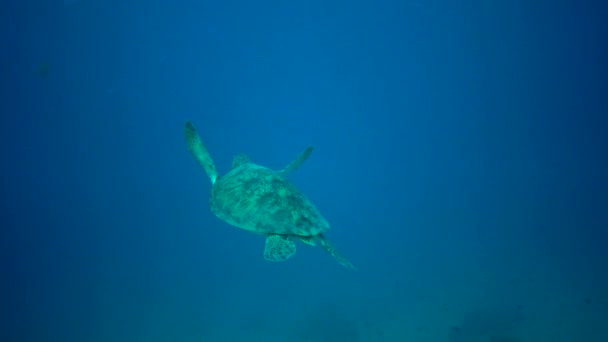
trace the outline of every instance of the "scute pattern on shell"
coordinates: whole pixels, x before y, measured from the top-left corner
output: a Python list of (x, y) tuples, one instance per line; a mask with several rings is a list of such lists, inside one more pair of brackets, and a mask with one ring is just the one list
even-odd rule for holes
[(329, 225), (310, 201), (292, 184), (275, 171), (255, 164), (247, 163), (234, 169), (224, 176), (219, 178), (213, 186), (211, 194), (211, 209), (220, 218), (235, 226), (254, 232), (265, 234), (269, 233), (308, 236), (316, 235), (329, 229)]

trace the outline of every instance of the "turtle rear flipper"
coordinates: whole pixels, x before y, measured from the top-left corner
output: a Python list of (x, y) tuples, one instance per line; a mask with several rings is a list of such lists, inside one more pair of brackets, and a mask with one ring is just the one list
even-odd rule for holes
[(270, 234), (266, 239), (264, 254), (264, 258), (269, 261), (273, 261), (275, 262), (287, 260), (290, 257), (295, 254), (296, 250), (295, 242), (287, 236), (274, 234)]
[(350, 269), (356, 270), (356, 269), (349, 261), (336, 251), (336, 250), (325, 238), (322, 234), (317, 234), (317, 238), (321, 246), (340, 264)]
[(279, 174), (286, 175), (291, 172), (298, 168), (310, 155), (313, 149), (312, 145), (303, 152), (298, 156), (298, 158), (291, 162), (288, 166), (278, 172), (281, 173)]
[(190, 152), (204, 169), (210, 179), (212, 184), (216, 181), (218, 176), (216, 168), (212, 159), (207, 150), (203, 144), (193, 125), (188, 121), (185, 123), (185, 128), (184, 132), (186, 141)]

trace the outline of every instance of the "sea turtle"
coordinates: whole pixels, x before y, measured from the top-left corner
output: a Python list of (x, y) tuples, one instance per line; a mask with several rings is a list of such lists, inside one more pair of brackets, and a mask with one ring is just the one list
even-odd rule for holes
[(219, 176), (213, 161), (190, 121), (185, 123), (185, 137), (189, 150), (206, 172), (212, 182), (210, 201), (211, 210), (220, 219), (234, 226), (266, 237), (264, 258), (269, 261), (284, 261), (296, 253), (295, 239), (314, 247), (318, 243), (342, 265), (351, 269), (355, 269), (353, 265), (338, 253), (325, 237), (324, 233), (331, 228), (328, 223), (314, 206), (285, 176), (300, 166), (309, 156), (312, 151), (312, 147), (307, 148), (299, 157), (282, 170), (277, 171), (252, 163), (246, 155), (238, 155), (234, 157), (231, 170), (225, 176)]

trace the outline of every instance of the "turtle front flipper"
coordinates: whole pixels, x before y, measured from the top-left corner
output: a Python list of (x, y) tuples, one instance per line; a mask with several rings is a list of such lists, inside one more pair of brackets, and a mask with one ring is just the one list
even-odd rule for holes
[(350, 269), (356, 270), (356, 269), (349, 261), (336, 251), (336, 250), (326, 239), (322, 234), (319, 234), (316, 236), (322, 247), (340, 264)]
[(264, 257), (266, 260), (275, 262), (288, 260), (287, 259), (296, 253), (296, 249), (295, 242), (289, 237), (284, 235), (271, 234), (267, 236), (265, 244)]
[(310, 155), (313, 149), (312, 145), (311, 147), (309, 147), (303, 152), (298, 156), (298, 158), (291, 162), (288, 166), (278, 172), (281, 173), (279, 174), (286, 175), (291, 172), (298, 168)]
[(217, 180), (217, 173), (215, 165), (212, 159), (207, 150), (203, 144), (193, 125), (188, 121), (187, 121), (185, 125), (185, 130), (184, 132), (186, 141), (190, 152), (204, 169), (210, 179), (212, 184)]

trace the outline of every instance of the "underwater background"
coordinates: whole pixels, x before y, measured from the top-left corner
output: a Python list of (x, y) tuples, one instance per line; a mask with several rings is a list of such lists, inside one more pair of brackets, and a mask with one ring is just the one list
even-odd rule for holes
[[(608, 342), (608, 11), (601, 1), (420, 1), (148, 1), (4, 1), (0, 6), (1, 76), (0, 341), (287, 341)], [(313, 155), (288, 178), (312, 200), (333, 228), (325, 235), (359, 270), (344, 269), (320, 248), (298, 244), (296, 256), (278, 264), (263, 260), (264, 238), (230, 226), (212, 215), (209, 206), (210, 180), (188, 151), (182, 134), (186, 120), (193, 122), (222, 175), (228, 172), (234, 155), (247, 152), (253, 162), (279, 170), (312, 144)]]

